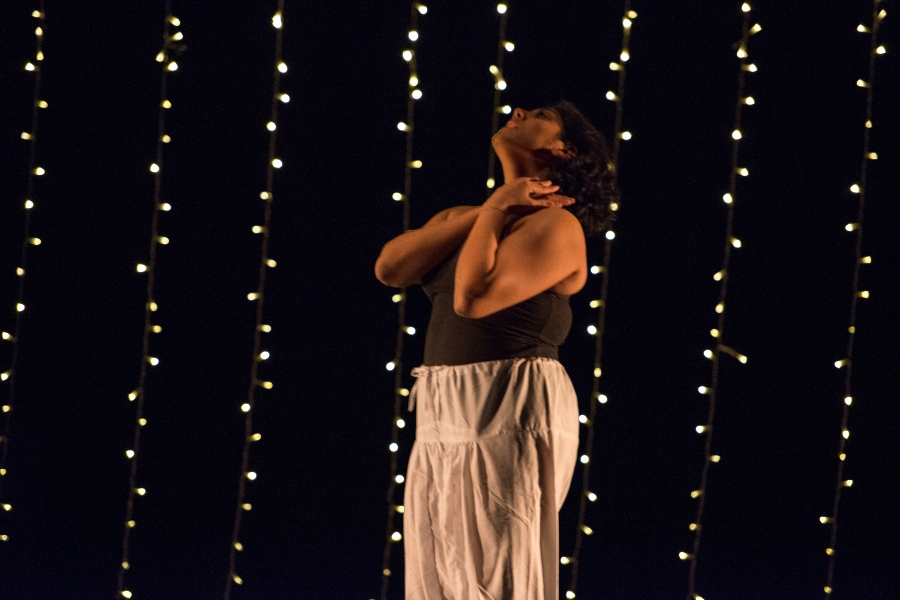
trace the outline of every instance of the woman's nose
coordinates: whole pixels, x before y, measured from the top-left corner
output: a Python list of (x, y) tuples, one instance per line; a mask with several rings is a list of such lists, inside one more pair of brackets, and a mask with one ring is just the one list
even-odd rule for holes
[(513, 118), (517, 120), (523, 120), (527, 117), (527, 112), (524, 110), (520, 108), (515, 108), (512, 113)]

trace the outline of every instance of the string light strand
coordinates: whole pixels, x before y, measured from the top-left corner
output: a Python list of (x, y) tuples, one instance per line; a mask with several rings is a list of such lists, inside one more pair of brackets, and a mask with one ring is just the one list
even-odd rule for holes
[[(391, 560), (393, 546), (402, 539), (402, 534), (396, 524), (399, 515), (403, 514), (403, 504), (397, 500), (398, 489), (405, 479), (398, 473), (400, 430), (406, 426), (402, 414), (403, 401), (409, 396), (409, 391), (403, 387), (403, 357), (405, 336), (415, 334), (415, 328), (406, 324), (407, 289), (402, 287), (391, 299), (397, 304), (398, 316), (394, 358), (385, 366), (394, 376), (394, 399), (391, 441), (388, 447), (390, 453), (389, 482), (386, 494), (387, 510), (385, 541), (382, 558), (381, 588), (380, 595), (381, 600), (387, 600), (392, 573)], [(413, 159), (413, 147), (415, 104), (422, 96), (417, 66), (416, 42), (419, 38), (419, 16), (427, 14), (427, 7), (419, 2), (412, 2), (410, 9), (410, 28), (408, 34), (409, 47), (401, 53), (409, 69), (406, 121), (398, 124), (398, 129), (404, 132), (406, 137), (403, 193), (395, 192), (393, 198), (403, 204), (402, 229), (405, 233), (410, 230), (410, 202), (413, 170), (422, 167), (421, 162)]]
[(131, 446), (125, 453), (130, 463), (129, 488), (124, 521), (122, 544), (122, 557), (118, 572), (117, 595), (129, 599), (134, 595), (127, 585), (127, 574), (131, 568), (130, 559), (131, 532), (135, 527), (134, 512), (135, 498), (146, 494), (146, 489), (137, 486), (138, 462), (140, 447), (141, 431), (147, 422), (144, 416), (145, 391), (149, 368), (158, 365), (160, 359), (150, 354), (150, 336), (161, 332), (161, 326), (154, 324), (154, 314), (158, 309), (155, 298), (156, 261), (158, 246), (167, 244), (169, 239), (159, 234), (159, 224), (161, 213), (169, 211), (172, 206), (161, 201), (161, 190), (164, 147), (171, 140), (166, 131), (166, 115), (172, 105), (168, 98), (168, 76), (179, 68), (173, 56), (179, 55), (186, 47), (178, 43), (184, 35), (173, 30), (180, 26), (180, 20), (171, 13), (171, 0), (166, 0), (162, 47), (156, 57), (157, 62), (161, 63), (160, 88), (160, 100), (157, 123), (157, 144), (155, 160), (148, 168), (154, 177), (153, 207), (148, 258), (147, 264), (138, 264), (135, 271), (146, 274), (147, 280), (144, 325), (142, 341), (142, 353), (137, 386), (128, 396), (128, 401), (136, 403), (134, 432)]
[(244, 550), (240, 538), (243, 512), (251, 510), (251, 504), (246, 502), (247, 482), (255, 480), (258, 474), (250, 468), (251, 445), (261, 439), (261, 434), (253, 432), (253, 417), (259, 388), (271, 389), (274, 383), (260, 379), (259, 366), (269, 358), (269, 352), (263, 349), (263, 334), (271, 331), (271, 327), (264, 323), (265, 289), (268, 269), (276, 267), (276, 263), (269, 255), (269, 243), (274, 195), (274, 177), (276, 169), (282, 168), (284, 162), (276, 156), (276, 146), (279, 121), (279, 104), (289, 102), (289, 96), (281, 91), (281, 77), (289, 70), (282, 57), (284, 18), (284, 0), (278, 0), (277, 9), (271, 20), (275, 33), (275, 58), (273, 74), (273, 88), (270, 110), (270, 119), (266, 125), (269, 135), (268, 157), (266, 169), (266, 190), (259, 195), (264, 202), (263, 225), (251, 228), (261, 236), (257, 291), (248, 295), (248, 299), (256, 303), (255, 324), (249, 382), (246, 401), (240, 408), (245, 416), (241, 466), (236, 497), (235, 511), (229, 552), (228, 573), (224, 588), (223, 599), (229, 600), (234, 586), (243, 584), (243, 580), (237, 573), (237, 553)]
[[(491, 133), (492, 137), (498, 130), (500, 114), (507, 114), (511, 113), (511, 106), (500, 106), (502, 92), (506, 89), (507, 85), (503, 72), (506, 53), (514, 50), (514, 44), (506, 38), (508, 10), (508, 4), (502, 2), (497, 4), (496, 10), (499, 15), (499, 29), (497, 54), (495, 63), (488, 68), (494, 79), (494, 89)], [(496, 169), (496, 156), (493, 150), (489, 148), (488, 177), (486, 181), (487, 192), (489, 196), (496, 183), (495, 173)]]
[(846, 448), (850, 433), (848, 427), (850, 409), (854, 401), (852, 380), (854, 345), (856, 333), (856, 319), (859, 299), (868, 298), (868, 291), (860, 289), (860, 274), (862, 265), (871, 263), (871, 257), (863, 256), (863, 221), (868, 179), (867, 175), (869, 162), (878, 158), (870, 149), (872, 125), (875, 72), (877, 56), (885, 53), (885, 47), (878, 44), (878, 35), (881, 23), (886, 15), (882, 0), (873, 0), (872, 22), (869, 28), (859, 24), (857, 31), (870, 33), (870, 49), (867, 81), (858, 80), (857, 85), (866, 90), (864, 131), (859, 183), (851, 185), (851, 192), (857, 196), (857, 214), (855, 222), (847, 225), (846, 230), (857, 232), (854, 253), (846, 358), (836, 362), (835, 366), (844, 370), (842, 414), (838, 444), (838, 460), (831, 515), (819, 518), (822, 523), (831, 525), (829, 545), (826, 549), (828, 560), (824, 596), (826, 600), (832, 597), (836, 555), (839, 507), (843, 489), (852, 485), (853, 481), (845, 478)]
[[(591, 272), (600, 275), (600, 298), (591, 302), (591, 306), (598, 309), (596, 324), (589, 327), (588, 331), (595, 336), (595, 355), (593, 368), (592, 389), (587, 416), (581, 415), (580, 420), (587, 432), (584, 449), (580, 459), (582, 466), (582, 487), (573, 550), (570, 557), (561, 557), (561, 564), (571, 564), (570, 582), (565, 597), (570, 600), (576, 597), (581, 551), (585, 536), (590, 535), (594, 532), (586, 523), (588, 503), (596, 500), (597, 496), (590, 490), (590, 472), (595, 433), (595, 425), (598, 405), (607, 403), (607, 396), (600, 392), (603, 346), (608, 293), (608, 286), (614, 231), (610, 228), (606, 233), (604, 244), (603, 265), (593, 267)], [(626, 64), (630, 57), (630, 36), (633, 23), (638, 14), (631, 9), (631, 0), (624, 0), (622, 21), (622, 43), (619, 60), (610, 63), (610, 69), (618, 72), (617, 92), (608, 91), (605, 98), (616, 103), (613, 145), (610, 166), (617, 178), (621, 141), (631, 139), (631, 134), (623, 129), (626, 70)], [(619, 208), (618, 203), (614, 203), (609, 207), (616, 212)]]
[(744, 95), (746, 74), (757, 71), (755, 64), (749, 62), (747, 49), (750, 37), (761, 30), (761, 26), (757, 24), (750, 26), (752, 7), (746, 2), (740, 5), (743, 17), (742, 34), (736, 53), (739, 60), (738, 85), (734, 125), (732, 132), (731, 166), (728, 192), (722, 196), (726, 207), (726, 221), (722, 268), (713, 276), (720, 284), (719, 300), (716, 305), (717, 325), (711, 332), (714, 342), (713, 349), (704, 352), (704, 356), (711, 360), (710, 386), (699, 386), (698, 391), (708, 397), (708, 409), (706, 423), (695, 428), (698, 434), (705, 436), (703, 464), (698, 488), (691, 492), (691, 497), (697, 501), (696, 516), (689, 528), (694, 534), (691, 553), (681, 552), (678, 558), (689, 562), (687, 600), (702, 600), (696, 590), (696, 577), (701, 540), (703, 517), (706, 501), (706, 494), (711, 464), (719, 462), (720, 456), (712, 454), (712, 437), (719, 381), (719, 361), (722, 354), (727, 354), (746, 364), (748, 358), (723, 343), (730, 258), (732, 249), (741, 247), (741, 241), (733, 235), (734, 208), (738, 175), (747, 176), (747, 169), (739, 167), (739, 149), (743, 135), (741, 131), (743, 106), (753, 105), (756, 101)]
[[(0, 418), (3, 422), (0, 428), (0, 513), (5, 514), (12, 510), (12, 504), (5, 499), (4, 491), (8, 468), (9, 448), (16, 388), (16, 377), (21, 337), (26, 306), (25, 285), (29, 247), (40, 245), (41, 239), (32, 236), (32, 214), (35, 204), (35, 177), (43, 175), (45, 170), (37, 164), (37, 135), (40, 111), (48, 105), (41, 98), (41, 68), (44, 58), (42, 48), (45, 23), (44, 0), (40, 0), (38, 9), (32, 12), (32, 16), (38, 22), (35, 30), (36, 44), (35, 59), (26, 63), (25, 70), (34, 73), (34, 90), (33, 97), (31, 131), (22, 133), (21, 139), (29, 141), (29, 160), (26, 181), (26, 198), (23, 204), (25, 212), (24, 216), (22, 245), (19, 265), (16, 270), (18, 281), (18, 286), (12, 333), (2, 331), (2, 341), (12, 343), (9, 367), (0, 374), (0, 380), (8, 386), (5, 402), (0, 407)], [(0, 524), (0, 542), (9, 541), (9, 535), (4, 526)]]

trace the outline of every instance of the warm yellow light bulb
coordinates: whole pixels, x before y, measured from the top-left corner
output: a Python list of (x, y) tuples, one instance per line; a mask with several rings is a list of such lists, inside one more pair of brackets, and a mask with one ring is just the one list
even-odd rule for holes
[(734, 140), (738, 140), (742, 138), (742, 134), (740, 130), (736, 129), (732, 132), (732, 137)]
[(711, 388), (710, 388), (706, 386), (699, 386), (697, 391), (701, 394), (708, 394), (711, 392)]
[(590, 459), (588, 455), (584, 454), (580, 456), (580, 461), (582, 464), (586, 464), (589, 463)]
[(749, 31), (751, 35), (757, 33), (762, 30), (762, 29), (761, 25), (757, 23), (751, 27)]
[(690, 493), (691, 497), (695, 499), (702, 495), (702, 490), (695, 490)]
[(407, 62), (411, 61), (413, 57), (413, 52), (410, 50), (404, 50), (402, 54), (403, 59)]
[(850, 191), (855, 194), (859, 194), (860, 192), (860, 186), (855, 183), (850, 186)]
[(737, 238), (732, 237), (731, 241), (732, 245), (736, 248), (741, 248), (742, 246), (741, 240)]
[(588, 492), (587, 495), (589, 501), (593, 502), (597, 500), (597, 496), (596, 494), (592, 492)]
[(863, 33), (869, 32), (869, 28), (862, 24), (859, 24), (857, 27), (857, 31)]
[(682, 551), (682, 552), (677, 553), (680, 560), (687, 560), (690, 558), (690, 554), (687, 553)]
[(47, 102), (43, 100), (41, 100), (37, 102), (37, 106), (41, 108), (48, 108), (48, 106), (49, 106)]
[(866, 299), (870, 297), (870, 295), (869, 291), (863, 290), (865, 291), (859, 291), (858, 294), (859, 297), (862, 298)]
[(273, 389), (274, 385), (273, 382), (269, 381), (263, 381), (262, 380), (261, 385), (264, 389)]
[(844, 399), (844, 403), (848, 406), (850, 406), (852, 403), (852, 396), (846, 396)]
[(257, 478), (257, 474), (255, 472), (251, 471), (246, 473), (246, 477), (250, 480), (254, 480)]
[(599, 403), (604, 404), (608, 402), (608, 397), (604, 394), (600, 394), (597, 399)]
[(610, 91), (609, 90), (606, 94), (606, 98), (611, 101), (618, 101), (618, 97), (614, 92)]
[(249, 403), (245, 403), (241, 405), (241, 411), (245, 413), (249, 412), (251, 409), (251, 407)]
[(620, 63), (616, 62), (611, 62), (609, 65), (610, 70), (616, 71), (620, 71), (624, 68), (623, 67)]
[(156, 163), (152, 163), (149, 169), (152, 173), (156, 173), (160, 171), (160, 168)]
[(283, 161), (277, 158), (272, 160), (272, 164), (274, 168), (279, 169), (283, 166)]
[(724, 303), (721, 303), (721, 302), (716, 305), (715, 310), (716, 313), (721, 314), (724, 310)]
[(628, 131), (624, 131), (620, 133), (620, 138), (626, 141), (632, 139), (632, 133)]
[(273, 259), (267, 259), (266, 263), (268, 267), (273, 268), (277, 266), (277, 262)]
[(423, 164), (421, 160), (413, 160), (410, 164), (411, 167), (416, 169), (420, 168), (424, 165)]
[(416, 100), (421, 99), (423, 95), (422, 91), (418, 89), (414, 89), (411, 93), (412, 98)]
[(755, 100), (752, 96), (748, 96), (743, 99), (742, 102), (747, 105), (755, 105)]
[(742, 45), (737, 51), (736, 53), (739, 58), (745, 58), (747, 57), (747, 53), (744, 47)]
[(871, 84), (861, 79), (858, 79), (856, 83), (857, 86), (863, 88), (869, 88)]
[(277, 126), (276, 125), (274, 122), (271, 121), (267, 123), (266, 128), (270, 131), (275, 131)]
[(849, 439), (850, 434), (849, 430), (845, 429), (843, 429), (842, 432), (842, 436), (845, 440)]
[(279, 29), (283, 28), (283, 19), (282, 14), (279, 12), (272, 17), (272, 23), (274, 28)]
[(395, 476), (395, 482), (399, 484), (402, 484), (405, 480), (404, 476), (401, 474), (399, 474)]
[(566, 556), (562, 556), (560, 559), (560, 563), (564, 565), (566, 565), (570, 564), (571, 560), (570, 558)]
[(510, 42), (511, 41), (508, 41), (504, 42), (504, 48), (509, 52), (510, 52), (514, 51), (515, 47), (514, 43)]
[(24, 312), (24, 311), (26, 308), (26, 306), (22, 303), (17, 303), (16, 306), (16, 311), (19, 312)]
[(172, 61), (167, 66), (167, 70), (171, 72), (177, 71), (178, 67), (178, 66), (176, 62)]
[(25, 69), (27, 71), (34, 71), (35, 69), (35, 65), (30, 62), (28, 62), (27, 64), (26, 62)]
[(507, 5), (500, 2), (497, 6), (497, 11), (499, 14), (503, 14), (507, 12)]
[(596, 367), (593, 372), (594, 377), (597, 378), (601, 377), (601, 369), (598, 367)]
[(415, 5), (418, 11), (423, 15), (427, 14), (427, 6), (423, 5), (419, 3), (416, 3)]
[(286, 104), (290, 102), (290, 97), (287, 93), (283, 93), (278, 96), (278, 97), (281, 102)]
[(408, 38), (412, 41), (417, 41), (418, 37), (418, 33), (416, 30), (412, 30), (408, 32)]
[(140, 273), (146, 272), (148, 268), (145, 264), (138, 263), (136, 267), (136, 271)]
[(418, 86), (419, 80), (417, 76), (415, 75), (411, 75), (409, 79), (409, 86), (414, 87)]
[(243, 503), (242, 505), (242, 509), (246, 511), (248, 511), (252, 510), (252, 504), (250, 503)]
[(751, 8), (749, 4), (747, 3), (743, 3), (741, 8), (742, 10), (742, 12), (750, 12)]
[(597, 331), (597, 327), (593, 325), (589, 325), (587, 328), (587, 332), (591, 335), (596, 335)]
[(746, 168), (738, 168), (737, 171), (738, 174), (745, 177), (749, 175), (749, 170)]
[(494, 178), (488, 178), (486, 182), (486, 187), (490, 189), (492, 189), (495, 187), (496, 183)]
[(882, 55), (886, 53), (886, 49), (884, 45), (881, 45), (876, 48), (875, 52), (880, 55)]
[(287, 73), (288, 69), (288, 67), (285, 62), (279, 62), (277, 66), (278, 71), (282, 73), (282, 74)]

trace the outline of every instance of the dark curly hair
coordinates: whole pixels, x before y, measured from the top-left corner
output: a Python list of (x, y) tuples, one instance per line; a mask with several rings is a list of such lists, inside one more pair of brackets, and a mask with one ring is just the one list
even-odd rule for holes
[(576, 203), (566, 208), (577, 217), (588, 237), (598, 235), (608, 228), (615, 219), (615, 215), (610, 205), (619, 201), (619, 194), (609, 148), (605, 138), (572, 103), (562, 100), (550, 106), (561, 118), (562, 126), (561, 140), (574, 149), (575, 155), (570, 159), (557, 162), (551, 169), (548, 177), (554, 184), (559, 185), (561, 193), (576, 198)]

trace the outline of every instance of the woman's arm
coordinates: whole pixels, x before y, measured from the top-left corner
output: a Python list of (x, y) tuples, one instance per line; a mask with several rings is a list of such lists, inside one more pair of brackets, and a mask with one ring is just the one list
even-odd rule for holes
[[(572, 199), (554, 195), (555, 187), (523, 178), (510, 183), (507, 190), (499, 188), (478, 211), (475, 222), (462, 248), (455, 276), (454, 308), (459, 315), (471, 318), (481, 318), (537, 295), (571, 278), (573, 292), (583, 285), (586, 274), (586, 250), (583, 232), (579, 222), (570, 212), (552, 208), (573, 203)], [(538, 211), (523, 219), (523, 224), (502, 238), (506, 211), (532, 211)]]
[(394, 287), (404, 287), (419, 283), (422, 277), (456, 250), (465, 239), (472, 227), (478, 212), (477, 207), (469, 206), (458, 206), (439, 212), (420, 229), (411, 230), (396, 237), (385, 244), (375, 264), (375, 275), (382, 283)]

